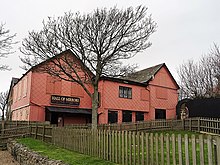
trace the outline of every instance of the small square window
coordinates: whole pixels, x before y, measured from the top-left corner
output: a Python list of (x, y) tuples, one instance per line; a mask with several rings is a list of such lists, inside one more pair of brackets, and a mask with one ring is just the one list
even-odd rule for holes
[(119, 86), (119, 97), (122, 98), (127, 98), (131, 99), (132, 97), (132, 88), (127, 87)]

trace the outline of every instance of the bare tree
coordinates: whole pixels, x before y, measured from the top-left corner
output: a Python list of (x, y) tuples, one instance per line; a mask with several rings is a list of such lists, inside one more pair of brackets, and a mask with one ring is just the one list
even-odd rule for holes
[(188, 98), (200, 98), (215, 97), (219, 96), (219, 92), (220, 64), (220, 55), (218, 46), (215, 43), (214, 46), (209, 53), (201, 58), (199, 62), (195, 62), (192, 60), (190, 60), (186, 62), (179, 66), (178, 71), (179, 78), (180, 80), (180, 84), (182, 95)]
[[(69, 49), (75, 54), (76, 58), (67, 55), (59, 58), (53, 58), (52, 62), (43, 68), (48, 72), (48, 73), (67, 81), (76, 82), (81, 85), (86, 92), (92, 99), (92, 127), (96, 129), (97, 125), (98, 93), (98, 83), (101, 76), (124, 76), (129, 71), (131, 71), (135, 68), (129, 65), (123, 66), (122, 61), (131, 58), (139, 52), (144, 50), (152, 44), (148, 40), (151, 34), (155, 32), (156, 28), (156, 23), (152, 20), (151, 15), (147, 16), (147, 7), (138, 6), (136, 9), (130, 7), (124, 10), (120, 10), (115, 7), (110, 9), (97, 9), (91, 13), (82, 15), (79, 13), (74, 14), (70, 12), (61, 17), (55, 18), (48, 18), (48, 21), (43, 22), (43, 29), (38, 32), (33, 31), (29, 33), (29, 35), (22, 43), (23, 47), (21, 51), (25, 56), (20, 59), (27, 65), (23, 68), (26, 69), (48, 59), (65, 50)], [(91, 93), (88, 89), (88, 82), (92, 85), (94, 93)], [(84, 71), (83, 75), (81, 71)]]
[[(12, 50), (12, 45), (16, 43), (17, 42), (13, 42), (13, 40), (16, 35), (17, 34), (10, 35), (10, 33), (9, 35), (10, 31), (5, 29), (4, 26), (4, 24), (0, 24), (0, 58), (4, 58), (7, 57), (10, 53), (14, 53), (10, 50)], [(6, 65), (4, 65), (0, 64), (0, 70), (9, 70), (9, 67)]]
[(200, 93), (202, 93), (198, 90), (200, 90), (199, 84), (200, 85), (198, 77), (199, 77), (198, 73), (199, 69), (197, 64), (192, 60), (188, 60), (188, 61), (184, 63), (181, 65), (180, 66), (177, 72), (178, 72), (179, 78), (181, 80), (180, 84), (181, 90), (183, 96), (191, 98), (194, 97), (200, 97)]
[(220, 93), (220, 51), (219, 47), (215, 42), (214, 45), (209, 54), (210, 58), (211, 58), (213, 71), (214, 75), (213, 73), (214, 77), (217, 79), (217, 86), (215, 90), (215, 91), (218, 95), (219, 97)]
[(1, 119), (4, 120), (6, 108), (7, 108), (7, 103), (8, 91), (4, 92), (0, 92), (0, 105), (1, 115), (2, 113)]

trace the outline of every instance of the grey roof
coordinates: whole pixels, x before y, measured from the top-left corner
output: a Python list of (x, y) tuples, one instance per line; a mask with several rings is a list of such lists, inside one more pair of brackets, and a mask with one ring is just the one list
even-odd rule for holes
[(15, 78), (13, 77), (11, 81), (12, 88), (17, 82), (18, 82), (19, 78)]
[(136, 72), (130, 74), (123, 79), (127, 79), (129, 80), (138, 82), (142, 83), (146, 83), (151, 80), (152, 77), (156, 75), (155, 74), (161, 69), (161, 67), (165, 65), (164, 63), (161, 64), (147, 68)]
[(7, 104), (9, 100), (10, 95), (11, 97), (12, 95), (12, 90), (14, 86), (19, 80), (19, 78), (15, 78), (13, 77), (11, 81), (11, 82), (8, 95), (7, 98)]

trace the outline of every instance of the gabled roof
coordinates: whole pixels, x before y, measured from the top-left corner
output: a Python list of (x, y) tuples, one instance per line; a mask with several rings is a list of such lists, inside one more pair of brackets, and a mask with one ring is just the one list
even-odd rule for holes
[(21, 78), (18, 79), (14, 85), (19, 81), (26, 75), (31, 71), (32, 71), (44, 64), (53, 60), (57, 58), (62, 55), (66, 54), (70, 54), (72, 55), (79, 61), (80, 65), (83, 65), (83, 66), (88, 72), (89, 73), (93, 75), (93, 74), (88, 67), (83, 64), (83, 63), (78, 57), (74, 55), (72, 51), (69, 49), (67, 50), (55, 55), (52, 57), (44, 61), (43, 61), (40, 63), (32, 67), (23, 74)]
[(135, 81), (141, 83), (146, 83), (150, 81), (152, 77), (156, 75), (156, 73), (166, 64), (162, 63), (164, 64), (161, 64), (147, 68), (133, 73), (128, 75), (129, 76), (127, 76), (124, 78), (132, 81)]
[(12, 87), (18, 82), (19, 78), (15, 78), (13, 77), (11, 81), (11, 85)]
[[(148, 84), (162, 67), (165, 67), (169, 73), (178, 89), (180, 88), (170, 72), (164, 62), (161, 64), (157, 65), (141, 70), (128, 75), (128, 76), (122, 78), (118, 78), (108, 77), (102, 76), (101, 79), (103, 79), (111, 81), (126, 83), (142, 86), (147, 86)], [(94, 75), (86, 65), (76, 56), (75, 56), (71, 50), (67, 50), (62, 52), (61, 53), (54, 56), (53, 57), (46, 60), (29, 69), (21, 78), (17, 80), (15, 84), (23, 78), (28, 72), (32, 71), (41, 65), (46, 63), (58, 57), (67, 53), (73, 55), (79, 62), (87, 71), (89, 73), (93, 75)]]
[(131, 81), (139, 82), (140, 83), (144, 83), (148, 84), (155, 76), (162, 67), (165, 67), (168, 72), (170, 75), (173, 81), (179, 90), (179, 86), (175, 80), (167, 67), (165, 63), (161, 63), (163, 64), (160, 64), (144, 69), (133, 73), (128, 75), (124, 78), (127, 79)]
[(133, 85), (136, 85), (145, 87), (149, 84), (145, 83), (141, 83), (136, 81), (134, 81), (127, 79), (121, 78), (109, 77), (103, 76), (99, 78), (101, 79), (99, 80), (104, 80), (116, 82), (121, 83)]
[(94, 75), (88, 67), (83, 63), (81, 59), (74, 54), (70, 49), (68, 49), (58, 54), (56, 54), (52, 57), (36, 65), (29, 69), (31, 70), (35, 69), (41, 65), (42, 65), (53, 60), (57, 58), (59, 58), (59, 56), (61, 56), (65, 54), (69, 54), (71, 55), (78, 60), (80, 65), (82, 65), (87, 72), (92, 75)]
[(12, 93), (12, 89), (14, 86), (19, 80), (19, 78), (15, 78), (13, 77), (11, 81), (11, 82), (8, 95), (7, 98), (7, 104), (9, 100), (9, 97)]

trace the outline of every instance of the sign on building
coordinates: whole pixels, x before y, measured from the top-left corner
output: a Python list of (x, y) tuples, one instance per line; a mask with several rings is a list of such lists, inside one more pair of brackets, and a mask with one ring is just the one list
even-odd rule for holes
[(51, 104), (67, 105), (70, 105), (79, 106), (80, 102), (80, 98), (75, 97), (63, 96), (55, 95), (51, 95)]

